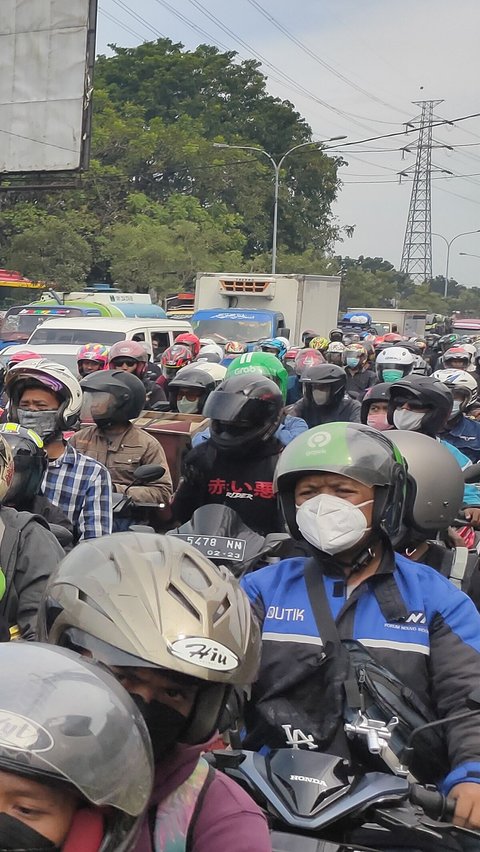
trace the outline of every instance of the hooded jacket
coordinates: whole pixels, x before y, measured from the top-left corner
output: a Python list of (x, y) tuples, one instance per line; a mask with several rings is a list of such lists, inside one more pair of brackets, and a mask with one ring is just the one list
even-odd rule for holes
[[(202, 798), (192, 821), (187, 852), (253, 852), (272, 852), (267, 824), (262, 812), (248, 795), (234, 781), (212, 769), (208, 785), (201, 793)], [(162, 852), (166, 849), (182, 849), (182, 846), (169, 846), (167, 842), (174, 843), (175, 836), (184, 837), (189, 834), (189, 825), (182, 822), (181, 813), (170, 814), (169, 825), (171, 832), (161, 847), (154, 844), (152, 828), (155, 822), (157, 808), (191, 776), (206, 745), (187, 746), (179, 744), (172, 754), (158, 765), (149, 809), (146, 814), (134, 852)]]
[(333, 405), (323, 406), (318, 406), (313, 402), (304, 397), (289, 409), (289, 413), (306, 421), (308, 428), (333, 422), (355, 422), (360, 423), (361, 403), (345, 395), (339, 402)]

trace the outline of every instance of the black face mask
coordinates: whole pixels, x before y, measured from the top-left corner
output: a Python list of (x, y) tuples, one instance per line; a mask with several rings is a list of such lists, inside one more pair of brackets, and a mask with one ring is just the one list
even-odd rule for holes
[(150, 735), (155, 763), (163, 757), (175, 746), (179, 739), (182, 731), (187, 726), (187, 718), (174, 709), (155, 700), (148, 703), (140, 696), (136, 694), (131, 695), (143, 717)]
[(60, 852), (61, 848), (30, 827), (19, 820), (5, 813), (0, 813), (0, 850), (12, 850), (12, 852)]

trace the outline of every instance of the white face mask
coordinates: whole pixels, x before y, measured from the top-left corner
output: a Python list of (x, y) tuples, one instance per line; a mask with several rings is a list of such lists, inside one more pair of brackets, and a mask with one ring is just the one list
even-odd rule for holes
[(416, 412), (405, 409), (396, 409), (393, 414), (393, 420), (395, 428), (399, 430), (414, 431), (418, 431), (425, 416), (425, 412)]
[(330, 555), (341, 553), (355, 546), (369, 529), (366, 518), (360, 508), (374, 502), (371, 500), (355, 505), (346, 500), (327, 494), (321, 494), (307, 500), (297, 509), (296, 516), (297, 525), (304, 538), (313, 546)]
[(193, 414), (198, 413), (199, 400), (190, 401), (185, 398), (181, 399), (177, 399), (177, 406), (179, 413), (188, 414)]
[(312, 397), (315, 404), (319, 406), (325, 405), (328, 401), (330, 396), (330, 391), (328, 390), (312, 389)]

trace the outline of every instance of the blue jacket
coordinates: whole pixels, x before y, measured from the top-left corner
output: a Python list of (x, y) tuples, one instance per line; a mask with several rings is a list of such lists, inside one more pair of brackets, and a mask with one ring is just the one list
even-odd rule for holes
[[(307, 431), (308, 427), (306, 423), (303, 419), (287, 414), (275, 433), (275, 437), (285, 446), (302, 432)], [(208, 428), (203, 431), (195, 435), (192, 439), (192, 446), (194, 447), (208, 440), (210, 436), (210, 430)]]
[[(439, 719), (466, 709), (469, 692), (480, 682), (480, 615), (471, 600), (432, 568), (411, 561), (397, 554), (387, 553), (378, 572), (362, 583), (347, 597), (343, 581), (323, 575), (327, 598), (341, 639), (355, 639), (365, 646), (379, 662), (394, 673), (426, 703), (435, 706)], [(258, 680), (252, 695), (253, 715), (264, 701), (268, 728), (283, 727), (275, 718), (275, 697), (288, 690), (290, 720), (294, 717), (295, 699), (302, 705), (303, 723), (322, 709), (322, 694), (319, 701), (313, 701), (312, 697), (322, 662), (322, 642), (310, 604), (304, 577), (305, 557), (285, 560), (246, 575), (241, 582), (261, 623), (263, 639), (262, 663)], [(456, 784), (465, 781), (480, 783), (480, 728), (475, 718), (455, 723), (447, 732), (451, 770), (441, 785), (445, 794)], [(254, 733), (250, 747), (261, 748), (269, 739), (255, 742), (255, 732), (265, 733), (265, 717), (259, 719), (259, 726), (254, 718), (247, 731)]]
[(448, 431), (442, 434), (443, 439), (458, 449), (470, 459), (474, 464), (480, 460), (480, 423), (461, 414), (457, 422), (450, 425)]
[[(480, 490), (479, 486), (473, 483), (466, 483), (464, 487), (464, 506), (480, 506)], [(463, 471), (472, 464), (471, 460), (448, 440), (440, 439), (440, 442), (449, 450), (456, 460)]]

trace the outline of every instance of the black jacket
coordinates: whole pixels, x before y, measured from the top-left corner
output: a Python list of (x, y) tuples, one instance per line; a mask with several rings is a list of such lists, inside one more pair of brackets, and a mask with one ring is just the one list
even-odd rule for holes
[(318, 406), (304, 397), (288, 410), (290, 414), (304, 419), (307, 423), (309, 428), (319, 425), (334, 422), (361, 422), (360, 416), (361, 408), (360, 402), (345, 396), (336, 404), (332, 406)]
[(346, 366), (345, 371), (347, 378), (346, 390), (348, 395), (354, 399), (361, 401), (363, 398), (367, 389), (377, 384), (378, 379), (375, 373), (371, 370), (367, 369), (354, 372), (347, 367)]
[(183, 467), (183, 475), (173, 500), (172, 507), (173, 516), (176, 521), (183, 523), (190, 519), (196, 509), (206, 504), (216, 503), (230, 507), (236, 510), (246, 525), (253, 530), (262, 534), (284, 530), (284, 526), (272, 485), (274, 473), (279, 454), (284, 447), (276, 438), (272, 438), (244, 455), (233, 455), (228, 452), (218, 450), (213, 444), (210, 439), (192, 449), (185, 457)]

